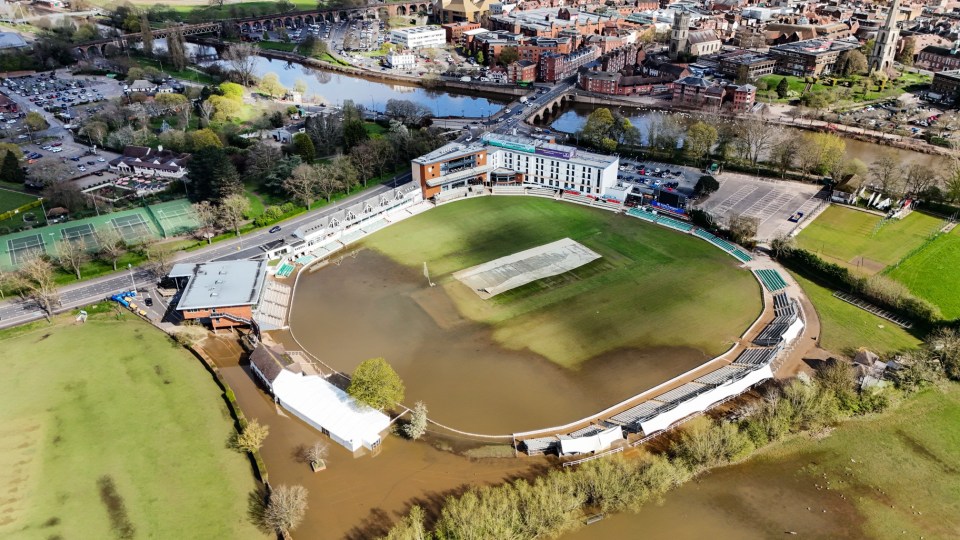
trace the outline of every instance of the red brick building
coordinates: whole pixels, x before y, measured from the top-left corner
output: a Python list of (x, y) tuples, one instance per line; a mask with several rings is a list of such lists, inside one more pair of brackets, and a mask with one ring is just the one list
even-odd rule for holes
[(519, 60), (507, 66), (507, 79), (510, 84), (528, 84), (532, 83), (536, 80), (537, 66), (534, 62), (527, 60)]
[(261, 298), (266, 276), (266, 261), (237, 260), (205, 263), (185, 263), (174, 265), (167, 277), (177, 280), (180, 293), (176, 309), (185, 320), (198, 320), (215, 329), (254, 325), (254, 312)]
[(552, 53), (548, 54), (542, 56), (538, 65), (538, 80), (545, 82), (554, 82), (575, 75), (579, 68), (597, 59), (599, 55), (599, 50), (594, 47), (585, 47), (564, 55)]
[(443, 24), (440, 26), (446, 31), (446, 41), (449, 43), (458, 44), (462, 44), (464, 40), (464, 32), (481, 28), (480, 23), (474, 22), (463, 21)]

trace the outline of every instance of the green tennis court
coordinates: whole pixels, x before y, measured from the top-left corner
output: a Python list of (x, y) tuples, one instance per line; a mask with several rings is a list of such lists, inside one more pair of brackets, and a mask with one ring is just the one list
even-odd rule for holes
[(16, 238), (8, 239), (6, 243), (8, 248), (8, 252), (14, 264), (18, 265), (36, 255), (44, 252), (44, 244), (41, 234), (33, 234)]
[(110, 220), (114, 227), (121, 236), (125, 242), (130, 243), (136, 242), (151, 235), (151, 231), (146, 221), (142, 215), (137, 214), (123, 216), (117, 217)]
[(167, 236), (174, 236), (194, 230), (200, 225), (190, 203), (186, 200), (177, 200), (149, 206), (149, 210), (156, 219), (163, 233)]
[(96, 250), (99, 246), (93, 225), (88, 223), (65, 227), (60, 231), (62, 238), (68, 241), (77, 241), (82, 242), (84, 247), (89, 250)]

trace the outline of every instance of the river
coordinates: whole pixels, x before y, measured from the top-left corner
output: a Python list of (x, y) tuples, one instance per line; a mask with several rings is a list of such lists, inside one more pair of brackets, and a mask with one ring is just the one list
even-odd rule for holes
[[(922, 153), (890, 147), (874, 143), (845, 138), (847, 157), (859, 159), (868, 165), (877, 159), (885, 152), (892, 152), (901, 164), (924, 163), (928, 164), (941, 158)], [(594, 107), (585, 105), (579, 105), (572, 108), (566, 109), (549, 124), (551, 128), (564, 133), (574, 133), (582, 128)], [(650, 124), (655, 120), (669, 114), (676, 114), (664, 111), (621, 108), (618, 112), (630, 120), (633, 125), (638, 128), (643, 143), (648, 144), (647, 136)], [(787, 127), (788, 133), (799, 135), (800, 130)]]

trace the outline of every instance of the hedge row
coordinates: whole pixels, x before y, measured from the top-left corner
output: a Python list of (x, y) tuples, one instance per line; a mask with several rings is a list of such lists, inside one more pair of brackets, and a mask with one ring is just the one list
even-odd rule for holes
[(37, 199), (23, 205), (16, 209), (10, 210), (6, 212), (0, 213), (0, 221), (4, 221), (9, 219), (21, 213), (39, 206), (41, 205), (41, 199)]

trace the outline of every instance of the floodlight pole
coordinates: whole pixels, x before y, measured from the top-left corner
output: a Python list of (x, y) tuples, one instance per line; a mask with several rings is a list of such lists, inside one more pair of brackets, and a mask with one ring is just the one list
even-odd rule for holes
[(132, 271), (132, 264), (128, 262), (128, 272), (130, 276), (132, 288), (130, 289), (135, 292), (136, 291), (136, 287), (134, 277)]

